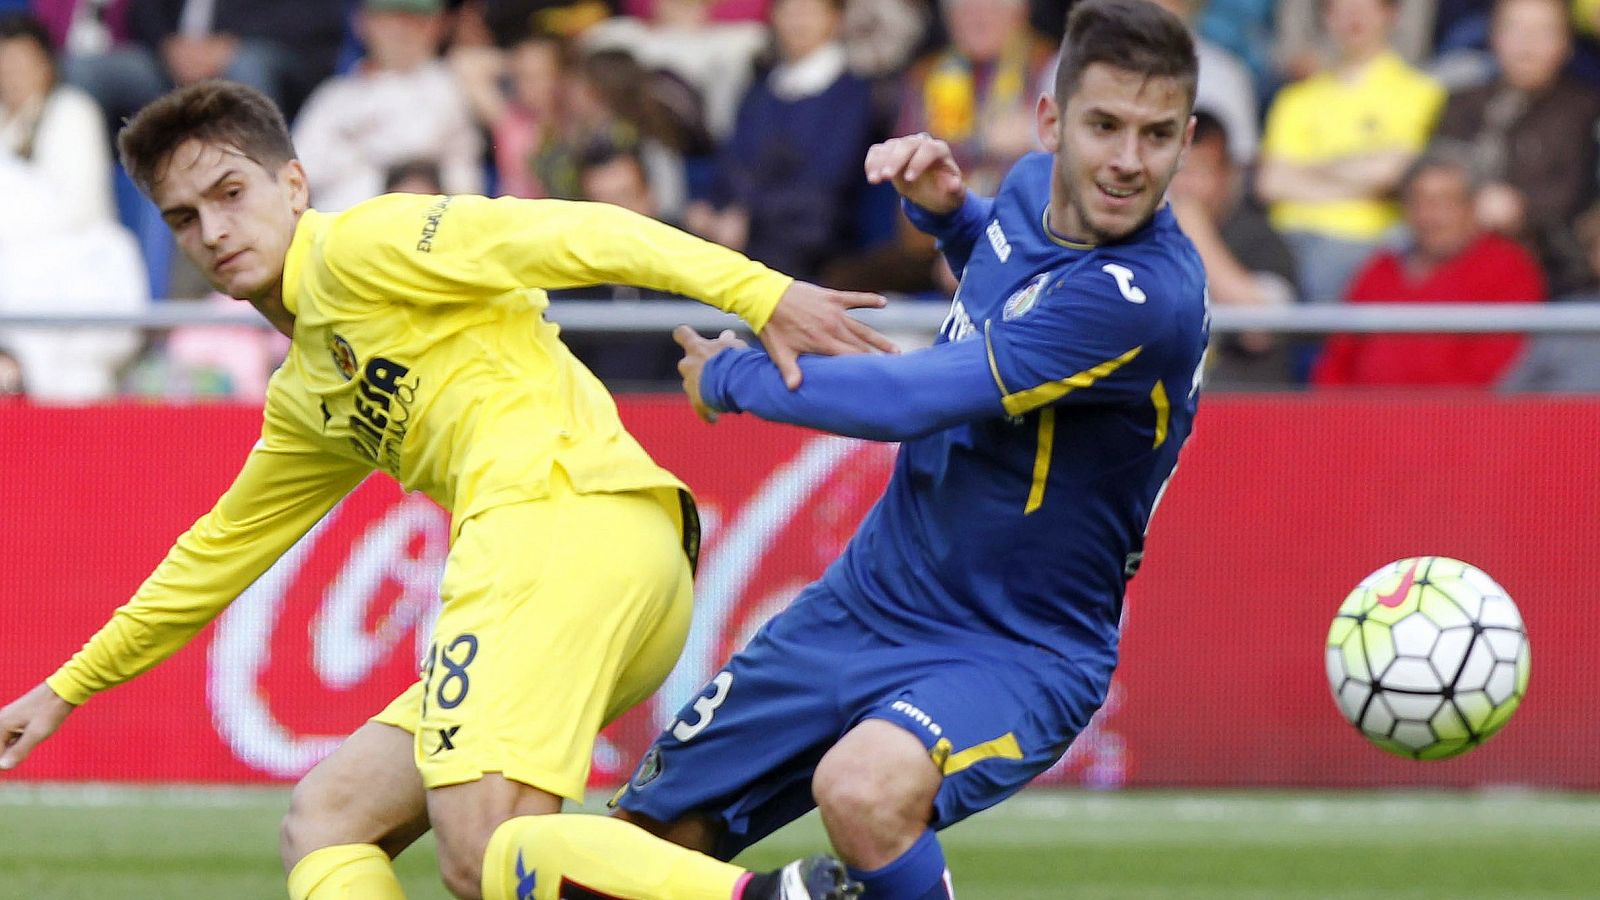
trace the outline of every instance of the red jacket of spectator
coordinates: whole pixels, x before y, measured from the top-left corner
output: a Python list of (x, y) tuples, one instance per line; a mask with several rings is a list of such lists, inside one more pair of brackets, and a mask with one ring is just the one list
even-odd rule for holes
[[(1318, 385), (1425, 385), (1490, 386), (1522, 348), (1523, 336), (1511, 334), (1475, 336), (1420, 334), (1381, 334), (1368, 336), (1341, 335), (1330, 339), (1312, 372), (1311, 382)], [(1517, 243), (1492, 233), (1480, 236), (1461, 253), (1419, 277), (1407, 272), (1402, 254), (1382, 250), (1358, 273), (1347, 291), (1348, 303), (1482, 303), (1539, 301), (1546, 298), (1546, 281), (1535, 259)]]

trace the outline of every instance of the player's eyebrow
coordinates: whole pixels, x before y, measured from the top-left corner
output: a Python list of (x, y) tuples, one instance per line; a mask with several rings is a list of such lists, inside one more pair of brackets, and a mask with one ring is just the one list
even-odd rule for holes
[[(239, 175), (239, 170), (231, 168), (226, 171), (200, 192), (200, 196), (205, 196), (214, 192), (221, 185), (228, 180)], [(183, 211), (192, 208), (186, 204), (176, 204), (160, 209), (160, 214), (164, 219), (174, 213)]]

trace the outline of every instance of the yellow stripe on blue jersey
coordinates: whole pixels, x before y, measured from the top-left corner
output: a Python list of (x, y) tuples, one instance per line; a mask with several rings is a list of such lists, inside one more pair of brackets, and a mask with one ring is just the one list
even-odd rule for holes
[(1156, 413), (1155, 432), (1152, 448), (1158, 448), (1166, 441), (1170, 420), (1170, 402), (1163, 383), (1158, 380), (1151, 391), (1150, 397)]
[(1032, 410), (1056, 401), (1075, 390), (1087, 388), (1110, 375), (1137, 357), (1144, 347), (1138, 346), (1115, 358), (1104, 361), (1090, 368), (1062, 379), (1015, 392), (1008, 391), (1004, 383), (1000, 382), (996, 373), (997, 382), (1003, 394), (1002, 406), (1009, 415), (1020, 416)]
[(951, 776), (985, 760), (996, 759), (1022, 760), (1024, 755), (1013, 731), (999, 737), (960, 751), (953, 751), (953, 746), (948, 738), (941, 738), (930, 751), (930, 755), (944, 776)]
[(290, 353), (269, 385), (262, 435), (230, 490), (176, 544), (131, 601), (47, 682), (72, 704), (140, 673), (175, 651), (245, 589), (372, 469), (382, 469), (452, 512), (452, 537), (464, 521), (492, 506), (545, 497), (552, 468), (559, 466), (579, 493), (683, 487), (675, 476), (658, 466), (623, 428), (610, 394), (558, 339), (558, 327), (544, 319), (547, 289), (621, 282), (701, 298), (762, 328), (792, 280), (736, 253), (619, 208), (601, 204), (396, 194), (376, 198), (335, 216), (307, 210), (297, 225), (284, 268), (284, 305), (296, 317)]

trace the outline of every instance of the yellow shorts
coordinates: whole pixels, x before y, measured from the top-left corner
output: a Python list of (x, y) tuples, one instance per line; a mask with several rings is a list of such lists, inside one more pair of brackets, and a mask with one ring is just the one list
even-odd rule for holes
[(418, 681), (372, 720), (411, 731), (421, 778), (429, 788), (474, 781), (491, 771), (562, 797), (581, 799), (587, 784), (594, 739), (604, 725), (652, 694), (675, 665), (688, 631), (692, 605), (691, 555), (697, 550), (693, 508), (673, 490), (578, 495), (556, 477), (550, 498), (491, 508), (465, 522), (451, 548), (441, 589), (443, 607)]

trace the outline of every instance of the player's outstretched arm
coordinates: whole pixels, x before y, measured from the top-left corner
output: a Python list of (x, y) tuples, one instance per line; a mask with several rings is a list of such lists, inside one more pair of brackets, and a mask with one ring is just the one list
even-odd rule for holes
[(704, 339), (686, 326), (680, 326), (673, 335), (686, 354), (679, 364), (686, 392), (700, 417), (713, 422), (719, 412), (748, 412), (768, 420), (800, 425), (842, 435), (882, 441), (906, 441), (962, 422), (1005, 415), (1000, 390), (992, 375), (983, 341), (948, 343), (902, 355), (860, 355), (806, 358), (806, 382), (799, 390), (788, 390), (767, 354), (747, 348), (728, 331), (713, 340)]
[(75, 707), (60, 697), (45, 684), (41, 683), (0, 710), (0, 771), (10, 770), (21, 764), (37, 745), (56, 731)]

